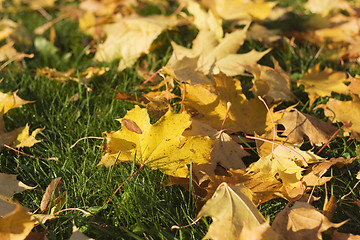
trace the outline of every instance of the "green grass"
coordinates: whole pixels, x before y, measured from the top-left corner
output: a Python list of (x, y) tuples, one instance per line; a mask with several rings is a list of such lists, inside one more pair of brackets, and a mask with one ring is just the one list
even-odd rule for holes
[[(178, 230), (170, 230), (172, 225), (187, 226), (196, 216), (195, 204), (191, 199), (190, 193), (178, 186), (163, 187), (167, 176), (158, 171), (145, 168), (125, 183), (109, 204), (105, 204), (117, 187), (140, 167), (131, 163), (114, 165), (111, 169), (96, 165), (101, 160), (103, 139), (87, 139), (79, 142), (73, 149), (69, 147), (80, 138), (90, 136), (101, 136), (104, 131), (119, 130), (120, 124), (114, 119), (123, 117), (134, 105), (122, 100), (114, 100), (116, 93), (114, 89), (124, 92), (138, 91), (135, 86), (144, 81), (137, 74), (135, 68), (127, 69), (120, 73), (116, 71), (117, 63), (103, 64), (111, 69), (105, 75), (94, 78), (87, 86), (93, 90), (89, 92), (86, 87), (76, 82), (59, 83), (38, 75), (35, 69), (49, 66), (64, 71), (74, 67), (78, 73), (93, 65), (92, 54), (86, 56), (86, 51), (90, 46), (91, 39), (79, 31), (77, 23), (70, 20), (63, 20), (54, 26), (57, 34), (54, 52), (42, 52), (33, 45), (21, 46), (19, 50), (36, 53), (34, 58), (11, 64), (0, 73), (0, 89), (3, 93), (17, 90), (20, 97), (34, 102), (8, 112), (5, 116), (6, 128), (11, 130), (29, 123), (31, 130), (45, 127), (38, 137), (43, 142), (22, 150), (36, 158), (20, 154), (5, 148), (0, 152), (0, 172), (16, 174), (23, 183), (38, 187), (15, 195), (21, 204), (33, 210), (38, 209), (45, 189), (54, 178), (62, 177), (64, 200), (64, 208), (79, 208), (94, 213), (89, 217), (78, 211), (68, 211), (61, 213), (59, 218), (47, 222), (49, 240), (70, 238), (73, 218), (79, 228), (89, 236), (98, 239), (201, 239), (208, 229), (209, 219), (205, 219), (194, 226)], [(354, 202), (339, 200), (342, 196), (350, 191), (357, 181), (355, 176), (360, 167), (357, 159), (354, 163), (341, 169), (334, 168), (327, 174), (334, 177), (327, 185), (328, 192), (338, 197), (338, 205), (334, 218), (336, 222), (350, 219), (340, 230), (360, 235), (360, 211)], [(295, 49), (285, 42), (283, 46), (275, 50), (271, 53), (287, 71), (291, 72), (294, 79), (298, 78), (310, 67), (319, 62), (336, 65), (321, 57), (315, 57), (320, 48), (310, 44), (301, 44)], [(138, 61), (155, 58), (155, 63), (148, 68), (155, 71), (165, 64), (171, 55), (170, 39), (189, 47), (198, 31), (180, 26), (178, 29), (162, 34), (157, 40), (163, 42), (161, 47)], [(329, 147), (320, 154), (325, 157), (353, 157), (358, 155), (359, 143), (346, 137), (340, 137), (330, 143)], [(47, 21), (36, 11), (23, 11), (12, 13), (3, 12), (3, 17), (22, 22), (30, 35), (36, 27)], [(286, 201), (275, 199), (259, 206), (263, 215), (272, 219), (285, 206)], [(303, 104), (297, 105), (298, 109), (324, 119), (323, 111), (305, 106), (308, 100), (303, 90), (294, 83), (294, 92)], [(246, 42), (244, 49), (263, 49), (257, 42)], [(348, 198), (354, 200), (359, 198), (359, 192), (356, 188)], [(318, 187), (314, 195), (324, 197), (324, 187)], [(46, 161), (39, 158), (57, 157), (59, 161)], [(79, 100), (74, 102), (69, 99), (75, 94), (79, 94)], [(328, 98), (321, 98), (316, 104), (325, 103)], [(315, 204), (322, 209), (323, 199)], [(265, 64), (270, 62), (270, 55), (264, 60)], [(43, 231), (45, 227), (39, 226), (36, 231)], [(352, 73), (356, 73), (356, 69), (349, 67)], [(48, 38), (48, 31), (43, 37)], [(245, 77), (243, 85), (247, 85)], [(318, 151), (318, 146), (313, 151)]]

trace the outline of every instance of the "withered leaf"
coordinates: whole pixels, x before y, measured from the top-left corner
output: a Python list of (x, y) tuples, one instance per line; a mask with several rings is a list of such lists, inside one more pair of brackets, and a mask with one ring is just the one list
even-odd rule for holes
[(140, 128), (135, 122), (130, 119), (129, 119), (124, 118), (120, 119), (121, 124), (125, 127), (130, 131), (134, 132), (135, 133), (142, 134), (142, 130)]
[(320, 145), (326, 143), (335, 132), (336, 132), (337, 128), (332, 125), (317, 118), (308, 114), (300, 112), (296, 110), (291, 112), (285, 112), (285, 116), (281, 119), (276, 122), (285, 126), (285, 130), (283, 133), (284, 136), (287, 136), (288, 140), (292, 143), (302, 143), (305, 135), (309, 138), (311, 144), (316, 145)]

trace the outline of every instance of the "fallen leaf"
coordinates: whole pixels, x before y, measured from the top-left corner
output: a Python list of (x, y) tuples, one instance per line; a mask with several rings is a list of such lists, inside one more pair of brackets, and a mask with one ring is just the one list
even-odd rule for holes
[(317, 65), (309, 69), (307, 73), (298, 81), (298, 85), (303, 84), (305, 88), (305, 92), (307, 92), (310, 100), (309, 106), (311, 106), (318, 97), (330, 96), (331, 92), (344, 93), (344, 95), (347, 91), (347, 86), (343, 83), (348, 80), (346, 78), (346, 73), (333, 70), (329, 68), (326, 68), (322, 71), (319, 70), (320, 64)]
[(192, 22), (199, 30), (208, 30), (213, 33), (216, 37), (217, 39), (221, 39), (223, 37), (222, 20), (215, 16), (214, 13), (210, 10), (207, 12), (201, 8), (200, 4), (194, 1), (190, 0), (186, 0), (187, 8), (190, 14), (194, 15), (194, 20), (190, 22)]
[(267, 220), (267, 221), (261, 224), (261, 225), (250, 230), (247, 226), (248, 225), (244, 225), (244, 227), (240, 235), (239, 240), (283, 240), (284, 238), (273, 230), (270, 226), (269, 224), (269, 220)]
[(242, 20), (251, 21), (253, 18), (263, 20), (269, 16), (272, 8), (276, 5), (276, 1), (274, 2), (266, 2), (263, 0), (252, 1), (238, 0), (202, 0), (202, 3), (224, 19), (227, 20)]
[(302, 156), (303, 156), (307, 163), (321, 161), (319, 160), (323, 159), (309, 151), (303, 151), (298, 148), (290, 146), (282, 147), (284, 146), (277, 146), (273, 152), (266, 156), (261, 158), (257, 161), (250, 165), (247, 171), (250, 172), (260, 172), (262, 180), (270, 180), (278, 174), (280, 179), (282, 180), (283, 185), (293, 188), (299, 188), (299, 182), (302, 178), (302, 171), (306, 169), (302, 168), (304, 165), (303, 159), (298, 155), (293, 152), (296, 152)]
[(31, 187), (17, 180), (17, 175), (8, 174), (2, 173), (0, 173), (0, 198), (5, 199), (10, 199), (14, 194), (19, 193), (26, 190), (30, 189), (34, 189), (36, 187)]
[(214, 87), (200, 84), (195, 85), (187, 84), (182, 85), (184, 97), (184, 103), (187, 108), (194, 109), (201, 115), (193, 117), (217, 129), (220, 129), (227, 112), (228, 102), (232, 104), (223, 128), (226, 129), (230, 129), (236, 132), (239, 131), (244, 131), (247, 133), (252, 134), (256, 132), (260, 134), (263, 133), (266, 127), (265, 122), (267, 112), (265, 106), (260, 100), (256, 98), (248, 100), (242, 92), (240, 81), (226, 76), (223, 74), (213, 76), (216, 84)]
[(207, 201), (198, 214), (196, 219), (199, 219), (205, 216), (211, 216), (213, 220), (206, 235), (203, 239), (212, 239), (216, 240), (220, 239), (235, 240), (239, 239), (241, 232), (245, 225), (250, 230), (259, 226), (266, 221), (265, 219), (247, 196), (247, 189), (240, 184), (236, 186), (230, 187), (225, 183), (221, 183), (211, 199)]
[[(174, 74), (177, 79), (181, 81), (187, 81), (193, 84), (200, 83), (209, 84), (210, 80), (203, 77), (199, 78), (204, 80), (202, 82), (195, 78), (199, 75), (219, 74), (221, 72), (229, 76), (244, 74), (245, 70), (244, 65), (249, 65), (254, 64), (262, 58), (270, 49), (260, 52), (253, 50), (247, 53), (239, 54), (236, 53), (245, 40), (248, 27), (247, 25), (244, 29), (237, 30), (231, 33), (225, 35), (223, 39), (217, 40), (213, 33), (207, 30), (201, 30), (194, 41), (192, 49), (185, 48), (174, 43), (172, 43), (173, 49), (174, 49), (173, 54), (165, 67), (163, 68), (166, 73)], [(179, 63), (185, 63), (185, 65)]]
[(59, 195), (59, 192), (61, 187), (60, 180), (61, 182), (61, 177), (60, 177), (53, 179), (47, 187), (43, 196), (40, 205), (40, 209), (42, 213), (48, 209), (48, 206), (53, 195), (54, 194), (55, 196)]
[(107, 167), (113, 165), (118, 154), (117, 162), (132, 162), (133, 160), (138, 164), (143, 164), (154, 169), (158, 169), (166, 174), (177, 177), (188, 177), (189, 171), (187, 165), (191, 163), (199, 165), (209, 163), (211, 150), (214, 143), (209, 137), (199, 136), (186, 137), (182, 136), (183, 131), (191, 125), (190, 116), (185, 112), (178, 114), (173, 114), (170, 110), (153, 125), (150, 124), (150, 120), (146, 110), (135, 105), (135, 108), (129, 111), (124, 118), (132, 120), (141, 130), (143, 134), (138, 134), (123, 127), (118, 131), (106, 134), (108, 141), (105, 147), (104, 155), (99, 164), (103, 164)]
[(279, 34), (279, 30), (275, 29), (271, 29), (271, 30), (257, 23), (253, 23), (249, 29), (247, 36), (248, 39), (256, 40), (261, 42), (266, 45), (264, 46), (269, 46), (273, 44), (275, 42), (280, 40), (281, 38), (281, 36)]
[(333, 227), (339, 227), (347, 221), (340, 223), (332, 223), (322, 214), (309, 204), (304, 202), (295, 202), (291, 208), (287, 207), (277, 214), (274, 221), (272, 225), (272, 229), (276, 232), (281, 235), (286, 239), (298, 240), (309, 239), (322, 239), (321, 233)]
[(0, 111), (3, 114), (7, 113), (10, 109), (19, 107), (25, 104), (35, 102), (33, 101), (29, 101), (21, 99), (17, 94), (18, 91), (16, 91), (12, 93), (4, 93), (0, 92)]
[(214, 193), (218, 187), (222, 182), (226, 182), (230, 186), (234, 186), (240, 183), (247, 187), (251, 192), (251, 200), (256, 206), (272, 199), (277, 198), (281, 195), (286, 195), (286, 192), (283, 191), (281, 182), (276, 179), (275, 177), (271, 179), (264, 179), (261, 175), (261, 173), (250, 173), (240, 169), (237, 170), (229, 169), (226, 175), (210, 175), (209, 178), (210, 181), (208, 185), (203, 187), (207, 190), (207, 195), (202, 197), (206, 200), (210, 198)]
[(122, 125), (122, 126), (126, 127), (129, 131), (139, 134), (142, 134), (142, 131), (136, 123), (130, 119), (122, 118), (120, 121)]
[(324, 17), (335, 11), (346, 10), (347, 10), (351, 13), (355, 13), (350, 3), (344, 0), (308, 0), (304, 5), (304, 7), (311, 11), (313, 13), (321, 14)]
[(30, 147), (39, 142), (41, 142), (41, 140), (38, 140), (35, 138), (38, 133), (44, 129), (45, 128), (40, 128), (33, 130), (30, 136), (29, 133), (29, 128), (28, 123), (25, 127), (19, 128), (17, 132), (19, 132), (15, 140), (12, 144), (13, 146), (17, 148), (24, 147)]
[(287, 138), (290, 142), (295, 144), (303, 142), (304, 135), (308, 137), (312, 145), (316, 145), (318, 146), (327, 142), (334, 133), (336, 132), (337, 128), (330, 124), (308, 114), (296, 110), (291, 112), (286, 112), (284, 117), (276, 122), (285, 126), (285, 131), (281, 134), (288, 137)]
[(355, 94), (359, 96), (360, 96), (360, 80), (359, 76), (352, 77), (351, 74), (349, 77), (351, 81), (349, 85), (348, 86), (348, 90), (351, 94)]
[(331, 158), (330, 160), (326, 160), (319, 163), (317, 163), (310, 167), (304, 174), (304, 176), (302, 180), (306, 183), (307, 186), (319, 186), (324, 184), (332, 178), (333, 177), (325, 177), (323, 176), (331, 166), (336, 165), (342, 164), (345, 165), (352, 163), (353, 159), (354, 158), (348, 159), (346, 159), (342, 157), (338, 158)]
[(348, 132), (352, 132), (360, 133), (360, 101), (356, 99), (352, 101), (341, 101), (334, 99), (329, 99), (329, 101), (324, 105), (320, 105), (318, 106), (324, 108), (324, 114), (333, 122), (337, 122), (335, 121), (341, 122), (345, 124), (349, 122), (350, 120), (351, 124), (352, 125), (342, 128), (342, 129)]
[(104, 27), (107, 37), (104, 43), (98, 45), (98, 49), (95, 55), (95, 60), (109, 62), (117, 59), (121, 59), (117, 70), (121, 71), (128, 67), (132, 66), (141, 55), (142, 54), (147, 54), (153, 41), (157, 38), (160, 33), (169, 28), (176, 26), (180, 22), (175, 18), (158, 15), (160, 16), (140, 17), (127, 18), (113, 24), (110, 24)]
[(270, 67), (264, 66), (257, 64), (253, 65), (244, 66), (246, 70), (254, 75), (253, 81), (253, 85), (252, 89), (251, 89), (255, 96), (260, 96), (269, 102), (288, 101), (294, 100), (294, 96), (291, 91), (290, 78), (287, 73), (286, 73), (279, 67), (276, 69)]
[(25, 211), (19, 203), (16, 203), (16, 207), (13, 211), (6, 215), (1, 218), (0, 219), (0, 238), (3, 239), (16, 240), (25, 239), (26, 237), (31, 231), (35, 224), (35, 221), (31, 220), (31, 216)]
[(76, 226), (74, 222), (73, 225), (73, 232), (69, 240), (95, 240), (92, 238), (87, 237), (84, 233), (80, 232), (78, 228)]
[(356, 235), (349, 233), (343, 233), (336, 231), (335, 230), (331, 239), (332, 240), (360, 240), (360, 235)]

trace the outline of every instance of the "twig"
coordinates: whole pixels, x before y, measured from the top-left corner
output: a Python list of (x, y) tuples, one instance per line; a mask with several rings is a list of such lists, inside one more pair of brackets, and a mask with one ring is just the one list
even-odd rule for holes
[(346, 196), (347, 197), (349, 195), (350, 195), (360, 182), (360, 180), (358, 180), (358, 181), (355, 185), (350, 191), (350, 192), (345, 195), (341, 197), (341, 200), (344, 200)]
[(78, 139), (73, 145), (72, 144), (70, 148), (76, 147), (75, 146), (79, 141), (87, 139), (105, 139), (105, 137), (95, 137), (91, 136), (89, 137), (85, 137)]
[(171, 228), (171, 230), (176, 229), (181, 229), (189, 227), (197, 223), (201, 218), (196, 218), (198, 219), (193, 220), (189, 217), (192, 222), (193, 223), (187, 224), (189, 225), (181, 226), (173, 225)]
[(220, 131), (221, 130), (223, 130), (224, 125), (229, 113), (231, 105), (231, 102), (227, 102), (227, 109), (226, 114), (222, 123)]
[(307, 203), (310, 203), (311, 196), (313, 195), (315, 188), (317, 185), (320, 179), (327, 171), (327, 169), (323, 171), (319, 176), (317, 180), (315, 185), (314, 185), (307, 201)]
[(153, 77), (154, 78), (158, 73), (162, 71), (162, 68), (160, 68), (160, 69), (155, 72), (155, 73), (142, 83), (142, 85), (143, 85), (150, 81), (150, 79), (151, 81)]
[(77, 211), (79, 211), (87, 215), (91, 215), (91, 213), (79, 208), (66, 208), (68, 209), (64, 209), (59, 211), (53, 214), (56, 215), (62, 212), (74, 210)]
[[(276, 135), (276, 131), (275, 124), (272, 117), (270, 110), (267, 104), (264, 99), (259, 96), (258, 95), (259, 100), (261, 100), (265, 106), (267, 110), (272, 123), (273, 129), (273, 142), (275, 141)], [(274, 150), (274, 143), (272, 143), (272, 153)]]
[(345, 124), (338, 129), (337, 130), (329, 139), (323, 146), (316, 154), (317, 155), (326, 147), (333, 138), (337, 135), (339, 131), (343, 129), (343, 128), (348, 126), (352, 124), (350, 120), (349, 122)]
[(5, 144), (2, 146), (6, 146), (5, 147), (14, 151), (20, 154), (28, 156), (33, 158), (37, 158), (43, 160), (51, 160), (58, 161), (58, 158), (56, 157), (46, 158), (38, 157), (28, 154), (16, 149), (9, 146)]

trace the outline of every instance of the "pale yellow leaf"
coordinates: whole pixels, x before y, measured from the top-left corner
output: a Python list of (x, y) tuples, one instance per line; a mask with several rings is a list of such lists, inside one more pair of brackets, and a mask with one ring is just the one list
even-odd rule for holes
[(249, 230), (260, 226), (265, 220), (248, 196), (250, 190), (240, 184), (234, 186), (230, 186), (225, 183), (220, 184), (216, 191), (211, 199), (207, 201), (198, 214), (197, 219), (206, 216), (211, 216), (213, 220), (207, 234), (203, 239), (211, 239), (218, 240), (222, 239), (233, 240), (238, 240), (245, 225)]
[(104, 27), (107, 37), (104, 43), (99, 45), (95, 56), (95, 60), (109, 62), (118, 59), (120, 59), (118, 70), (120, 71), (128, 67), (132, 66), (141, 55), (149, 53), (150, 47), (153, 41), (165, 30), (178, 24), (180, 22), (175, 18), (169, 17), (158, 15), (160, 16), (143, 17), (139, 17), (123, 19), (119, 22), (112, 24), (110, 24)]
[(17, 175), (8, 174), (2, 173), (0, 173), (0, 198), (10, 199), (14, 194), (19, 193), (28, 189), (33, 189), (36, 187), (31, 187), (27, 185), (26, 185), (20, 181), (17, 180)]

